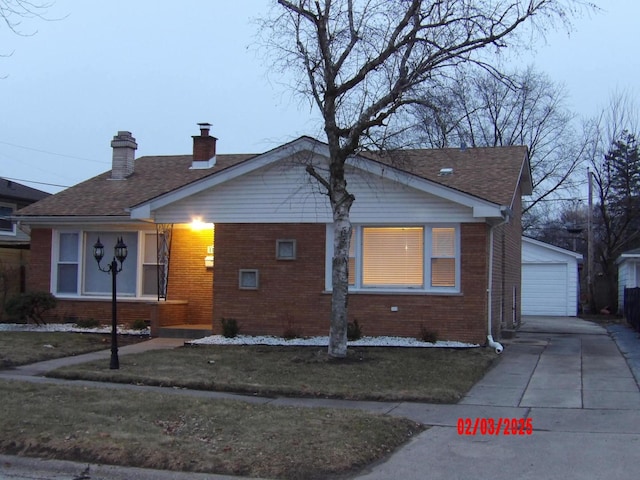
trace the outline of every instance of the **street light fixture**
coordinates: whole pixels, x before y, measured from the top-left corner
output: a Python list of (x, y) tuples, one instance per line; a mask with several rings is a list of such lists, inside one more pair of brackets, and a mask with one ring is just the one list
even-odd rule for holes
[(111, 354), (110, 369), (119, 369), (117, 333), (116, 282), (117, 275), (122, 269), (123, 263), (127, 256), (127, 247), (120, 236), (114, 248), (114, 256), (111, 262), (104, 269), (100, 264), (104, 254), (104, 246), (98, 238), (93, 247), (93, 253), (98, 265), (100, 271), (111, 274), (112, 278), (112, 321), (111, 344)]

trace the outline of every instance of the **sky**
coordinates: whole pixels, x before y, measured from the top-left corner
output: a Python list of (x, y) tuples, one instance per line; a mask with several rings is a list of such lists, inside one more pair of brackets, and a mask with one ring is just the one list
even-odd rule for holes
[[(276, 73), (269, 71), (269, 60), (258, 47), (256, 18), (263, 16), (273, 4), (268, 0), (187, 0), (180, 2), (149, 0), (111, 0), (107, 2), (56, 0), (44, 15), (48, 20), (26, 19), (17, 28), (27, 35), (19, 36), (0, 26), (0, 176), (52, 193), (111, 169), (111, 139), (120, 130), (131, 131), (138, 142), (137, 156), (192, 153), (192, 135), (199, 134), (197, 122), (211, 122), (211, 134), (218, 137), (217, 153), (261, 153), (304, 134), (322, 138), (319, 116), (305, 100), (292, 96)], [(640, 3), (636, 0), (595, 0), (602, 12), (573, 19), (573, 31), (548, 31), (545, 41), (537, 41), (533, 50), (519, 53), (517, 62), (533, 66), (567, 88), (569, 107), (581, 117), (597, 115), (615, 91), (626, 91), (636, 98), (640, 66), (637, 56), (640, 34), (636, 21), (640, 16)]]

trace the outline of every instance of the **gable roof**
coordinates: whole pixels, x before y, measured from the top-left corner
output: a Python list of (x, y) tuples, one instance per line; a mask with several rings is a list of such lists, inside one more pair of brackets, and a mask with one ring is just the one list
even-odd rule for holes
[[(502, 147), (482, 147), (459, 149), (455, 148), (398, 150), (383, 154), (372, 154), (368, 153), (363, 155), (448, 187), (464, 192), (500, 205), (511, 207), (515, 196), (518, 192), (518, 185), (522, 185), (522, 195), (530, 195), (532, 189), (530, 169), (528, 159), (528, 149), (524, 146), (506, 146)], [(441, 169), (451, 169), (451, 174), (441, 174)]]
[(568, 257), (574, 258), (578, 260), (583, 260), (583, 255), (577, 252), (571, 251), (530, 237), (522, 236), (523, 252), (523, 258), (525, 255), (524, 250), (527, 245), (540, 248), (544, 250)]
[[(301, 137), (262, 154), (217, 155), (215, 166), (210, 169), (190, 169), (193, 155), (141, 157), (135, 161), (134, 173), (124, 180), (111, 180), (110, 172), (106, 172), (50, 197), (20, 210), (17, 214), (25, 222), (46, 217), (53, 221), (61, 217), (93, 217), (148, 218), (151, 210), (189, 196), (289, 156), (305, 151), (310, 151), (328, 158), (328, 145), (310, 137)], [(502, 206), (511, 207), (515, 196), (530, 193), (530, 173), (526, 146), (489, 148), (420, 150), (403, 150), (382, 154), (365, 153), (356, 157), (354, 164), (364, 163), (367, 170), (381, 172), (391, 170), (402, 176), (418, 179), (421, 183), (454, 201), (483, 208), (489, 206), (493, 211)], [(441, 168), (453, 168), (453, 174), (444, 176), (439, 175)]]
[(110, 170), (18, 211), (16, 216), (31, 217), (49, 216), (56, 217), (67, 217), (80, 216), (84, 217), (101, 216), (128, 216), (128, 211), (131, 206), (144, 202), (205, 177), (216, 173), (255, 156), (254, 154), (237, 154), (233, 155), (217, 155), (216, 165), (210, 169), (190, 169), (192, 162), (192, 155), (169, 156), (147, 156), (136, 159), (134, 173), (124, 180), (112, 180)]

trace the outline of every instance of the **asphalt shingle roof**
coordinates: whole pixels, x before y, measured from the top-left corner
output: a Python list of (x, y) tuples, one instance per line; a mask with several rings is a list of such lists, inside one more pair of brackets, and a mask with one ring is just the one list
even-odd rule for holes
[[(401, 150), (382, 155), (365, 155), (371, 158), (443, 185), (501, 205), (510, 206), (521, 176), (521, 171), (528, 149), (524, 146), (507, 146), (505, 147), (486, 147), (459, 149), (455, 148), (439, 149)], [(443, 168), (453, 168), (453, 173), (444, 176), (440, 173)], [(526, 171), (527, 176), (531, 173)]]
[[(109, 171), (19, 210), (16, 214), (24, 216), (127, 216), (129, 207), (145, 202), (257, 156), (253, 154), (217, 155), (215, 167), (208, 169), (190, 169), (193, 155), (141, 157), (135, 160), (134, 173), (124, 180), (111, 180)], [(522, 166), (528, 150), (523, 146), (489, 148), (401, 150), (383, 154), (363, 153), (362, 156), (497, 204), (510, 206), (520, 180)], [(440, 175), (441, 168), (452, 168), (454, 173), (448, 175)]]
[(11, 180), (0, 177), (0, 198), (10, 199), (28, 202), (34, 202), (50, 196), (49, 193), (27, 186)]
[(31, 216), (127, 216), (129, 207), (141, 203), (237, 164), (255, 156), (254, 154), (233, 154), (231, 155), (217, 155), (216, 165), (210, 169), (190, 169), (193, 155), (167, 156), (151, 156), (141, 157), (135, 160), (134, 173), (123, 180), (111, 180), (111, 170), (67, 189), (18, 211), (18, 215)]

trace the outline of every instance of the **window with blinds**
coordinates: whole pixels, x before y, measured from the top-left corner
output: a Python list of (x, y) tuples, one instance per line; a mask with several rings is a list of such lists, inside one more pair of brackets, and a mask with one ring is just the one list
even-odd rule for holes
[(455, 246), (456, 233), (455, 228), (449, 227), (442, 227), (438, 228), (432, 228), (431, 251), (431, 286), (436, 287), (454, 287), (456, 274), (456, 244)]
[(362, 227), (362, 286), (389, 286), (422, 287), (424, 282), (423, 266), (424, 238), (424, 229), (420, 227)]
[[(419, 226), (374, 226), (354, 225), (349, 248), (348, 266), (349, 270), (348, 282), (350, 291), (372, 290), (437, 291), (456, 292), (459, 287), (460, 264), (459, 227), (455, 225), (446, 225), (432, 226), (427, 224)], [(331, 289), (331, 270), (329, 260), (333, 254), (332, 245), (328, 245), (326, 286)]]

